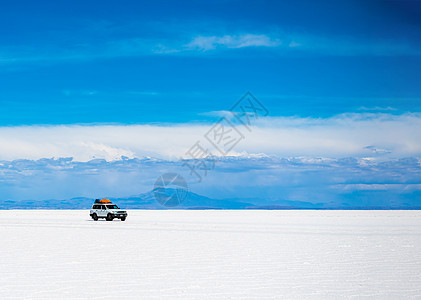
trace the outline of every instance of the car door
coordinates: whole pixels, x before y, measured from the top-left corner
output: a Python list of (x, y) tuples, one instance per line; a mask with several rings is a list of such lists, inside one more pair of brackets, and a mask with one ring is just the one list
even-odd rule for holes
[(98, 217), (99, 215), (100, 217), (100, 212), (99, 214), (100, 209), (100, 205), (94, 204), (96, 205), (93, 205), (92, 209), (92, 213), (96, 213)]
[(101, 208), (100, 213), (101, 215), (99, 216), (103, 217), (106, 217), (107, 215), (107, 211), (105, 205), (101, 205)]

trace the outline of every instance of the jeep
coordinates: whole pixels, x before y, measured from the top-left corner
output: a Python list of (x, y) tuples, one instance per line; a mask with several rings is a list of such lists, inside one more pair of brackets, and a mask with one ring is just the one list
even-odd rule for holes
[(94, 221), (96, 221), (100, 218), (104, 218), (108, 221), (112, 221), (114, 218), (118, 218), (122, 221), (125, 221), (127, 217), (127, 211), (121, 209), (110, 201), (102, 201), (107, 199), (98, 200), (98, 198), (93, 205), (90, 211), (90, 215)]

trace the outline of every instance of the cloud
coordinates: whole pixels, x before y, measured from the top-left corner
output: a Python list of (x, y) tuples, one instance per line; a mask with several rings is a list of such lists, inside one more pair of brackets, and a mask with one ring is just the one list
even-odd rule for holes
[(362, 106), (358, 108), (358, 110), (363, 111), (381, 112), (391, 111), (395, 111), (398, 109), (389, 106), (385, 107), (376, 106), (372, 107), (370, 107)]
[(421, 184), (412, 184), (414, 183), (404, 184), (397, 183), (391, 184), (378, 184), (375, 183), (371, 184), (346, 184), (342, 185), (332, 186), (332, 188), (336, 188), (341, 190), (350, 191), (356, 191), (354, 190), (363, 191), (387, 191), (394, 190), (417, 191), (421, 191)]
[[(258, 119), (249, 131), (238, 123), (237, 127), (246, 137), (225, 157), (218, 157), (214, 168), (208, 171), (201, 182), (180, 160), (197, 141), (216, 154), (215, 150), (203, 136), (213, 124), (141, 125), (76, 125), (0, 127), (0, 188), (3, 200), (44, 199), (63, 199), (80, 196), (93, 197), (123, 197), (150, 191), (157, 177), (165, 172), (176, 172), (186, 178), (192, 191), (214, 198), (247, 198), (252, 197), (265, 199), (264, 205), (276, 204), (278, 200), (301, 201), (353, 205), (417, 205), (421, 188), (421, 114), (352, 113), (339, 115), (328, 118), (268, 117)], [(226, 112), (212, 112), (217, 117), (230, 117)]]
[(374, 147), (376, 146), (371, 145), (369, 146), (367, 146), (363, 148), (371, 151), (373, 152), (371, 153), (378, 154), (387, 154), (392, 152), (386, 149), (381, 149)]
[[(354, 113), (334, 116), (329, 118), (265, 117), (256, 121), (249, 132), (244, 126), (237, 124), (236, 129), (242, 133), (244, 137), (229, 154), (234, 156), (262, 154), (289, 157), (303, 156), (310, 157), (371, 157), (377, 159), (396, 157), (421, 156), (421, 115), (417, 113), (397, 115), (381, 113)], [(213, 124), (179, 124), (175, 125), (79, 125), (0, 127), (0, 160), (29, 159), (38, 159), (48, 157), (72, 157), (77, 161), (88, 161), (94, 158), (100, 158), (109, 161), (118, 160), (123, 156), (131, 158), (155, 157), (163, 159), (178, 160), (198, 141), (206, 148), (218, 156), (215, 147), (204, 137)]]
[(0, 161), (0, 189), (2, 193), (1, 202), (7, 199), (21, 200), (60, 199), (82, 196), (93, 198), (102, 197), (125, 197), (142, 193), (152, 190), (155, 180), (165, 172), (177, 172), (185, 178), (191, 191), (215, 198), (260, 198), (263, 205), (275, 204), (279, 200), (290, 200), (317, 203), (331, 203), (341, 204), (344, 202), (355, 205), (367, 204), (361, 197), (368, 197), (371, 205), (389, 204), (392, 198), (396, 206), (407, 202), (408, 198), (417, 205), (421, 204), (413, 194), (421, 191), (420, 177), (421, 171), (420, 159), (415, 158), (393, 159), (387, 161), (377, 162), (361, 158), (346, 158), (342, 159), (297, 157), (283, 158), (268, 156), (244, 156), (240, 157), (225, 157), (218, 161), (214, 169), (209, 170), (206, 174), (202, 172), (203, 180), (198, 182), (197, 177), (179, 162), (147, 158), (142, 159), (128, 158), (112, 161), (97, 159), (85, 162), (77, 162), (70, 158), (4, 161)]
[(218, 48), (233, 48), (256, 47), (278, 47), (281, 43), (280, 39), (273, 38), (263, 34), (242, 34), (240, 35), (235, 35), (213, 36), (198, 36), (194, 37), (192, 41), (184, 47), (189, 50), (194, 50), (205, 51), (212, 50)]
[(232, 116), (233, 116), (231, 111), (209, 111), (211, 112), (200, 113), (199, 115), (214, 117), (221, 117), (232, 118)]
[[(105, 28), (90, 30), (76, 28), (72, 31), (57, 32), (57, 36), (48, 40), (38, 40), (19, 45), (9, 45), (0, 47), (0, 65), (6, 65), (48, 63), (59, 63), (63, 61), (78, 61), (124, 57), (134, 57), (156, 55), (203, 55), (217, 49), (219, 55), (223, 55), (224, 51), (232, 51), (243, 48), (252, 48), (257, 51), (261, 49), (269, 49), (280, 55), (293, 55), (297, 54), (314, 55), (356, 56), (361, 55), (383, 56), (404, 55), (421, 55), (421, 50), (417, 44), (403, 40), (366, 40), (349, 36), (338, 36), (318, 34), (305, 34), (294, 32), (287, 32), (281, 28), (273, 28), (269, 31), (261, 30), (245, 30), (240, 28), (233, 30), (226, 30), (228, 26), (209, 24), (197, 24), (188, 23), (170, 27), (159, 24), (139, 24), (119, 25), (107, 24)], [(68, 39), (73, 42), (72, 48), (68, 46)], [(104, 37), (98, 40), (98, 34)], [(63, 41), (63, 37), (67, 37), (67, 41)], [(208, 29), (215, 27), (213, 31)]]

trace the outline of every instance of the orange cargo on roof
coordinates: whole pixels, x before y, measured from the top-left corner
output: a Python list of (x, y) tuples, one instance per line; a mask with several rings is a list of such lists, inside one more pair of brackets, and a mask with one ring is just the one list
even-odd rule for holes
[(98, 202), (103, 203), (113, 203), (108, 199), (102, 199)]

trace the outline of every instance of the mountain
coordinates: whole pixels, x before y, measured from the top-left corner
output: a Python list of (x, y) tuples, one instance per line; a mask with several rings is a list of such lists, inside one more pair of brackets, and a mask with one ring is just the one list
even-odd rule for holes
[[(147, 209), (158, 210), (167, 209), (265, 209), (269, 210), (302, 209), (396, 209), (421, 209), (421, 206), (414, 205), (414, 203), (389, 205), (384, 206), (376, 205), (366, 203), (366, 205), (356, 204), (352, 205), (348, 203), (315, 203), (299, 201), (283, 200), (274, 200), (268, 201), (267, 199), (255, 198), (236, 198), (214, 199), (189, 191), (180, 205), (172, 207), (166, 207), (160, 204), (155, 198), (156, 189), (145, 193), (129, 197), (109, 198), (121, 207), (127, 209)], [(95, 199), (83, 197), (70, 198), (72, 199), (62, 200), (51, 199), (47, 200), (22, 200), (18, 201), (8, 200), (0, 200), (0, 209), (90, 209)], [(170, 194), (176, 192), (176, 190), (168, 189), (165, 191)]]
[[(110, 200), (118, 204), (120, 207), (128, 209), (244, 209), (259, 208), (259, 204), (266, 202), (262, 199), (246, 199), (246, 200), (234, 198), (228, 199), (214, 199), (192, 192), (188, 192), (186, 196), (180, 205), (173, 207), (166, 207), (160, 204), (155, 198), (155, 189), (146, 193), (128, 197), (110, 198)], [(0, 201), (0, 209), (89, 209), (92, 205), (94, 199), (83, 197), (70, 198), (72, 199), (62, 200), (51, 199), (47, 200), (28, 200), (14, 201), (8, 200)], [(284, 207), (292, 208), (296, 208), (292, 203), (294, 201), (286, 201), (289, 203)], [(310, 207), (311, 203), (301, 204), (295, 206), (299, 207)], [(167, 189), (170, 194), (176, 190)]]

